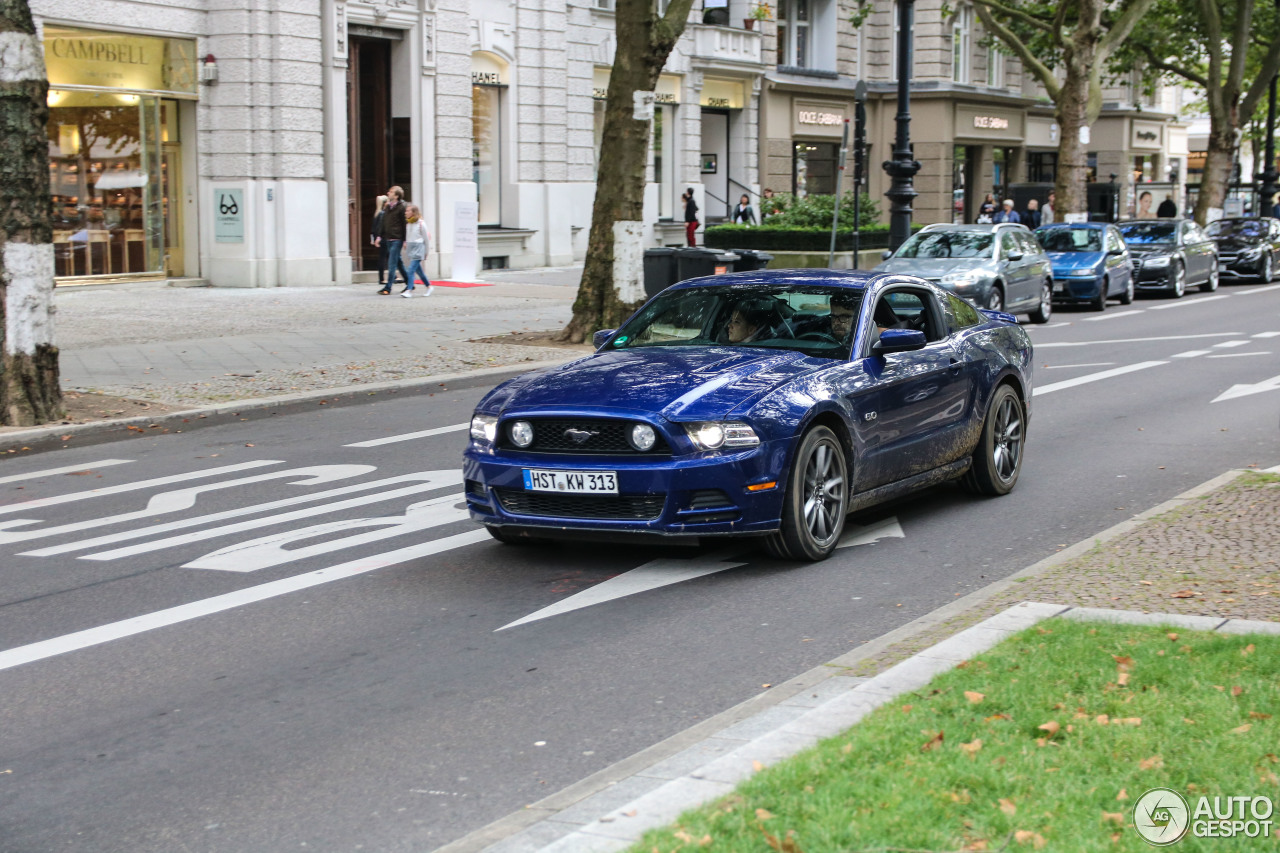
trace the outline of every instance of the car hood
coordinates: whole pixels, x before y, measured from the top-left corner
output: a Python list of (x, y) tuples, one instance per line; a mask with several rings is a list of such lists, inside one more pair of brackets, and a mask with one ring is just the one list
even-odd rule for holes
[(1092, 268), (1097, 266), (1105, 256), (1103, 252), (1048, 252), (1048, 256), (1054, 269)]
[(1167, 244), (1165, 245), (1129, 245), (1128, 247), (1132, 256), (1142, 257), (1174, 254), (1177, 250), (1175, 246)]
[(1262, 241), (1250, 239), (1234, 237), (1228, 237), (1224, 238), (1214, 238), (1213, 240), (1221, 250), (1235, 252), (1256, 248), (1262, 245)]
[(495, 389), (480, 406), (485, 411), (556, 409), (598, 410), (607, 409), (656, 413), (675, 421), (717, 420), (789, 380), (831, 365), (833, 361), (786, 350), (733, 347), (676, 346), (642, 348), (601, 353), (555, 368), (519, 377)]
[(971, 270), (988, 264), (990, 259), (974, 258), (890, 258), (878, 265), (876, 269), (882, 271), (913, 275), (928, 278), (940, 278), (946, 274)]

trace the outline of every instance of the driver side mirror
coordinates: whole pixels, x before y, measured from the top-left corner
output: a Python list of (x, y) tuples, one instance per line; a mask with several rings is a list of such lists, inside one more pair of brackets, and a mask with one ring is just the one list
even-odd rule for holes
[(882, 251), (882, 260), (887, 260), (892, 256), (892, 252), (888, 250)]
[(912, 329), (886, 329), (872, 347), (872, 355), (883, 356), (891, 353), (912, 351), (922, 349), (926, 346), (927, 340), (924, 332)]
[(597, 330), (593, 335), (593, 345), (597, 350), (606, 344), (616, 331), (615, 329)]
[(1018, 261), (1023, 259), (1024, 255), (1020, 252), (1015, 252), (1006, 256), (1008, 261)]
[(1114, 248), (1107, 251), (1107, 255), (1112, 255), (1116, 256), (1123, 255), (1125, 251), (1124, 249), (1116, 249)]

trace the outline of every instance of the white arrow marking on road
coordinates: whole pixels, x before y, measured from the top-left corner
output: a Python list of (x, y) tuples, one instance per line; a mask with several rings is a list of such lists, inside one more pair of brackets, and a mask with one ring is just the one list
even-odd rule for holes
[[(744, 555), (743, 547), (720, 549), (692, 559), (658, 559), (618, 576), (609, 579), (559, 602), (499, 628), (495, 632), (669, 585), (686, 581), (745, 565), (741, 562), (732, 562), (733, 557)], [(906, 538), (895, 516), (865, 527), (853, 526), (843, 535), (837, 549), (872, 543), (884, 538)]]
[(63, 495), (37, 499), (1, 507), (0, 513), (6, 514), (112, 495), (155, 487), (172, 483), (222, 475), (244, 470), (285, 463), (281, 460), (262, 460), (234, 464), (191, 472), (67, 494)]
[(1165, 361), (1150, 361), (1099, 372), (1034, 388), (1032, 396), (1039, 396), (1061, 390), (1133, 372), (1169, 363)]
[(905, 535), (896, 517), (890, 517), (864, 527), (851, 525), (845, 532), (836, 548), (844, 548), (866, 544), (872, 544), (881, 539), (890, 538), (905, 538)]
[(351, 561), (334, 566), (120, 621), (0, 652), (0, 671), (47, 658), (87, 648), (257, 602), (359, 575), (490, 539), (486, 530), (476, 530)]
[(82, 464), (41, 470), (22, 474), (0, 477), (0, 484), (14, 482), (48, 476), (84, 471), (94, 468), (100, 468), (130, 463), (135, 460), (113, 459), (107, 459)]
[(344, 445), (344, 447), (357, 448), (364, 448), (373, 447), (420, 438), (466, 430), (470, 427), (469, 423), (458, 424), (415, 432)]
[[(209, 569), (236, 572), (251, 572), (307, 558), (464, 520), (469, 517), (467, 510), (453, 506), (464, 499), (462, 492), (409, 505), (402, 516), (348, 519), (302, 528), (234, 544), (184, 564), (183, 568)], [(362, 533), (298, 548), (286, 549), (287, 544), (347, 530), (365, 529), (374, 528)]]
[(38, 523), (39, 519), (10, 519), (0, 523), (0, 543), (12, 543), (138, 520), (188, 509), (194, 506), (201, 494), (276, 479), (300, 477), (287, 485), (309, 485), (360, 476), (377, 469), (371, 465), (322, 465), (249, 476), (232, 480), (158, 493), (150, 498), (146, 507), (141, 510), (34, 530), (21, 530), (10, 533), (10, 528)]
[(1274, 390), (1280, 390), (1280, 375), (1254, 384), (1236, 384), (1210, 402), (1214, 403)]

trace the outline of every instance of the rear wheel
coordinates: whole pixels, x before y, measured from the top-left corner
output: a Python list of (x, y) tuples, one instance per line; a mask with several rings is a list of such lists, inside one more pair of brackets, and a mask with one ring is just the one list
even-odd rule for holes
[(974, 451), (971, 468), (964, 477), (963, 484), (970, 491), (978, 495), (999, 496), (1007, 494), (1014, 488), (1020, 472), (1025, 435), (1025, 406), (1017, 393), (1010, 385), (1001, 385), (996, 391), (989, 406), (978, 446)]
[(994, 284), (987, 298), (985, 308), (994, 311), (1004, 311), (1004, 301), (1002, 287), (998, 284)]
[(1210, 272), (1207, 280), (1199, 286), (1202, 292), (1213, 292), (1217, 290), (1219, 285), (1219, 273), (1215, 260), (1215, 265)]
[(1051, 280), (1046, 279), (1041, 286), (1041, 297), (1038, 307), (1029, 314), (1030, 318), (1033, 323), (1042, 324), (1048, 322), (1052, 314), (1052, 291), (1053, 285)]
[(791, 467), (779, 531), (766, 537), (766, 547), (773, 556), (784, 559), (814, 561), (825, 559), (836, 548), (843, 530), (848, 502), (848, 468), (844, 451), (836, 435), (826, 426), (816, 426), (804, 435), (799, 444)]
[(1089, 304), (1092, 309), (1099, 312), (1104, 311), (1106, 307), (1109, 286), (1109, 279), (1104, 277), (1100, 285), (1098, 294)]

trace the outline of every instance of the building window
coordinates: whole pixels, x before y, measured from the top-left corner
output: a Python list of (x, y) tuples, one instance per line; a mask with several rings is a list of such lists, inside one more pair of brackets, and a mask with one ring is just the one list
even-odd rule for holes
[[(898, 77), (898, 47), (901, 30), (899, 17), (900, 11), (899, 5), (896, 1), (891, 5), (892, 27), (892, 38), (890, 48), (890, 60), (889, 79), (896, 81)], [(914, 39), (910, 39), (909, 44), (910, 51), (907, 58), (908, 64), (909, 78), (914, 76)], [(912, 18), (912, 25), (914, 28), (914, 18)]]
[(593, 102), (593, 127), (594, 161), (597, 178), (599, 167), (603, 138), (605, 120), (606, 104), (606, 99), (597, 98)]
[(473, 85), (473, 179), (476, 184), (479, 204), (479, 225), (499, 225), (501, 221), (501, 122), (500, 111), (502, 88), (494, 86)]
[(835, 191), (835, 180), (838, 164), (838, 143), (818, 142), (795, 142), (794, 147), (793, 170), (793, 192), (798, 198), (810, 195), (833, 195)]
[(952, 17), (952, 36), (953, 80), (958, 83), (970, 83), (971, 37), (973, 10), (968, 6), (959, 6)]
[(704, 0), (702, 23), (710, 25), (729, 26), (729, 0)]
[(593, 8), (611, 11), (615, 10), (615, 0), (593, 0), (592, 4)]
[(1028, 157), (1028, 181), (1034, 183), (1053, 183), (1056, 179), (1057, 161), (1058, 157), (1057, 152), (1029, 152)]
[(780, 0), (778, 6), (777, 29), (779, 64), (801, 68), (810, 68), (809, 46), (810, 26), (810, 0)]
[(1154, 181), (1158, 175), (1155, 166), (1155, 157), (1152, 155), (1139, 155), (1134, 157), (1133, 162), (1133, 183), (1146, 183)]
[(1098, 158), (1097, 152), (1088, 152), (1086, 156), (1086, 182), (1092, 183), (1098, 180), (1097, 164)]
[(675, 170), (677, 155), (674, 141), (675, 119), (675, 106), (659, 104), (655, 110), (652, 126), (653, 179), (658, 185), (658, 218), (670, 220), (674, 218), (674, 204)]
[(994, 88), (1003, 88), (1005, 84), (1005, 55), (996, 45), (990, 45), (987, 51), (987, 86)]

